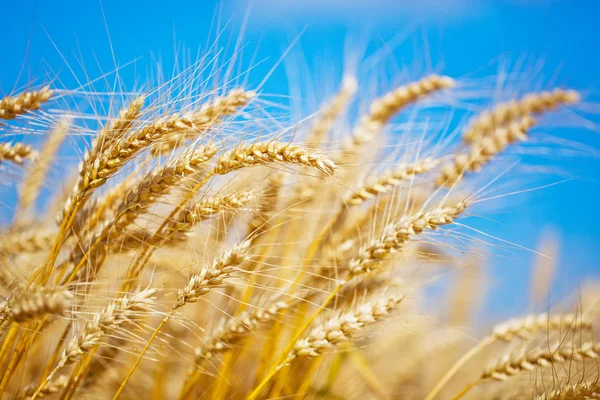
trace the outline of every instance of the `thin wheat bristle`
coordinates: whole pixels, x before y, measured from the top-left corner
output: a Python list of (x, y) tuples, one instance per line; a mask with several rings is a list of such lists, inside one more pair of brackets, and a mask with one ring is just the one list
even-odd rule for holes
[(556, 89), (550, 92), (532, 93), (526, 95), (520, 100), (515, 100), (499, 104), (492, 110), (483, 112), (473, 120), (463, 135), (464, 141), (471, 143), (491, 134), (498, 128), (519, 118), (524, 117), (530, 114), (540, 114), (547, 111), (555, 109), (561, 105), (567, 105), (576, 103), (580, 100), (580, 96), (576, 91), (570, 90)]
[(41, 317), (47, 314), (55, 315), (59, 315), (63, 314), (70, 309), (74, 298), (73, 293), (68, 290), (63, 288), (39, 287), (30, 288), (15, 296), (10, 300), (8, 316), (15, 322), (21, 322)]
[(25, 114), (30, 111), (34, 111), (40, 108), (41, 104), (46, 102), (51, 98), (53, 93), (48, 86), (47, 86), (37, 91), (27, 91), (15, 96), (8, 96), (0, 100), (0, 119), (9, 120), (15, 119), (19, 115)]
[(3, 161), (9, 161), (19, 165), (23, 164), (24, 160), (35, 161), (38, 157), (38, 153), (30, 146), (19, 143), (12, 144), (6, 143), (2, 143), (0, 146), (0, 166)]

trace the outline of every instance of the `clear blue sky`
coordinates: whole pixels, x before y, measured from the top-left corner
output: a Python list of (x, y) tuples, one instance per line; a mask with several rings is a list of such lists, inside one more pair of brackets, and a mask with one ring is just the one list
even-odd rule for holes
[[(515, 60), (524, 55), (544, 58), (548, 69), (543, 72), (549, 76), (560, 67), (559, 82), (586, 91), (592, 100), (599, 83), (600, 59), (600, 2), (563, 0), (547, 1), (407, 1), (383, 0), (375, 1), (255, 0), (251, 6), (245, 39), (255, 47), (259, 47), (258, 59), (267, 59), (266, 64), (249, 75), (252, 82), (257, 83), (295, 36), (304, 28), (301, 44), (309, 65), (325, 62), (325, 71), (338, 71), (345, 55), (343, 48), (349, 38), (360, 44), (367, 34), (373, 49), (408, 27), (413, 27), (415, 34), (395, 57), (399, 62), (424, 56), (412, 53), (427, 40), (432, 63), (451, 76), (464, 76), (502, 56)], [(26, 67), (20, 85), (26, 84), (29, 79), (45, 78), (48, 67), (54, 71), (65, 70), (65, 64), (52, 43), (73, 63), (77, 53), (81, 52), (91, 75), (98, 74), (95, 58), (106, 71), (112, 69), (113, 63), (100, 2), (67, 0), (4, 1), (0, 15), (0, 40), (2, 44), (0, 68), (0, 89), (4, 93), (11, 91), (23, 63)], [(591, 278), (600, 278), (600, 229), (588, 210), (595, 210), (600, 199), (597, 179), (600, 164), (594, 159), (570, 160), (566, 169), (585, 178), (522, 196), (517, 205), (498, 218), (503, 223), (493, 226), (495, 236), (533, 248), (541, 231), (540, 221), (560, 228), (563, 240), (556, 294), (575, 289), (577, 284)], [(154, 0), (134, 1), (108, 0), (102, 4), (118, 65), (141, 57), (134, 67), (123, 70), (122, 75), (131, 88), (136, 77), (143, 79), (143, 72), (154, 68), (154, 59), (160, 59), (164, 66), (172, 65), (177, 45), (195, 50), (205, 45), (218, 4), (212, 1), (191, 1), (169, 2)], [(521, 253), (517, 259), (496, 263), (497, 281), (489, 298), (491, 306), (502, 314), (523, 312), (525, 305), (531, 254)], [(243, 1), (224, 1), (221, 5), (221, 22), (234, 15), (230, 32), (238, 29), (249, 6)], [(286, 91), (285, 68), (279, 68), (264, 89), (270, 93)], [(597, 134), (587, 133), (585, 142), (600, 148)], [(61, 73), (65, 85), (74, 84), (68, 73)]]

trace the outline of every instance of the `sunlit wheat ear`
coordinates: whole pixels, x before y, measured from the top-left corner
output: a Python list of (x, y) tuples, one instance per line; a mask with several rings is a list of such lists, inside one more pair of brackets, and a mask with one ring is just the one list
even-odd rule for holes
[(238, 272), (242, 272), (240, 266), (249, 259), (248, 249), (250, 244), (250, 241), (245, 241), (215, 259), (211, 265), (203, 267), (199, 272), (191, 276), (187, 285), (178, 291), (178, 300), (173, 309), (182, 307), (186, 304), (196, 302), (199, 298), (215, 288), (220, 287), (225, 283), (226, 279)]
[(388, 257), (391, 253), (400, 251), (405, 243), (409, 240), (412, 235), (417, 235), (423, 232), (424, 229), (433, 230), (444, 225), (453, 223), (454, 219), (460, 215), (468, 206), (468, 201), (461, 201), (452, 206), (434, 209), (426, 212), (422, 212), (404, 217), (400, 221), (391, 224), (386, 227), (382, 235), (360, 250), (358, 256), (351, 260), (349, 264), (350, 278), (354, 276), (366, 273), (379, 265), (382, 260)]
[(354, 76), (345, 76), (342, 83), (340, 90), (330, 102), (321, 108), (306, 139), (308, 148), (318, 148), (326, 138), (333, 128), (336, 120), (348, 105), (354, 96), (358, 88), (358, 82)]
[(509, 145), (519, 141), (523, 141), (527, 139), (528, 131), (535, 125), (536, 121), (528, 115), (513, 123), (505, 127), (497, 128), (494, 132), (473, 143), (469, 151), (466, 153), (455, 156), (454, 160), (445, 165), (441, 168), (441, 172), (436, 181), (439, 186), (451, 186), (461, 179), (466, 172), (477, 171), (494, 157), (505, 149)]
[[(53, 394), (57, 393), (62, 390), (67, 386), (69, 379), (69, 375), (65, 374), (60, 376), (54, 381), (49, 383), (40, 390), (36, 397), (39, 398), (44, 398)], [(24, 389), (17, 397), (18, 400), (31, 400), (36, 392), (37, 386), (33, 384)]]
[[(130, 139), (129, 143), (125, 142), (118, 146), (117, 145), (129, 131), (139, 115), (145, 98), (140, 96), (129, 103), (127, 107), (121, 110), (117, 119), (111, 121), (101, 128), (90, 149), (85, 155), (79, 169), (79, 178), (74, 186), (71, 194), (65, 203), (62, 213), (58, 217), (56, 221), (60, 224), (75, 204), (84, 202), (96, 188), (102, 186), (108, 177), (115, 173), (123, 164), (136, 154), (133, 148), (139, 149), (148, 144), (142, 140), (137, 143), (136, 138)], [(119, 150), (131, 150), (121, 158)]]
[(27, 210), (34, 201), (38, 197), (40, 189), (43, 184), (45, 175), (46, 175), (51, 164), (54, 160), (57, 151), (69, 131), (71, 124), (69, 119), (63, 117), (56, 125), (49, 134), (48, 138), (35, 162), (28, 168), (27, 174), (21, 186), (20, 191), (19, 206), (21, 210)]
[(332, 161), (317, 152), (305, 149), (293, 144), (274, 141), (265, 141), (252, 144), (242, 143), (232, 150), (223, 154), (218, 158), (217, 163), (213, 171), (214, 174), (222, 175), (243, 168), (255, 165), (261, 165), (275, 163), (286, 163), (302, 165), (314, 168), (328, 175), (332, 175), (336, 167)]
[(282, 311), (288, 309), (291, 305), (289, 301), (285, 301), (276, 299), (261, 306), (255, 307), (236, 316), (232, 317), (224, 318), (218, 327), (205, 336), (202, 341), (202, 345), (196, 348), (196, 359), (195, 364), (200, 365), (203, 360), (229, 350), (234, 346), (241, 343), (245, 339), (261, 327), (274, 322)]
[[(206, 144), (192, 151), (186, 153), (171, 161), (157, 170), (149, 170), (143, 178), (132, 185), (129, 192), (123, 193), (125, 197), (117, 208), (114, 219), (107, 221), (99, 232), (91, 236), (83, 246), (78, 247), (71, 254), (69, 260), (77, 265), (77, 270), (73, 274), (80, 273), (84, 261), (91, 259), (112, 242), (117, 249), (121, 239), (126, 233), (126, 229), (135, 221), (137, 217), (143, 214), (161, 198), (169, 193), (182, 179), (197, 172), (218, 150), (217, 146)], [(97, 262), (93, 270), (94, 274), (101, 266)]]
[(81, 330), (67, 344), (60, 356), (56, 366), (39, 387), (36, 393), (31, 397), (34, 398), (49, 385), (53, 384), (55, 375), (65, 366), (76, 362), (85, 353), (91, 350), (100, 343), (104, 336), (109, 332), (119, 328), (128, 322), (135, 320), (138, 315), (149, 312), (154, 302), (157, 289), (151, 288), (138, 291), (116, 300), (111, 303), (99, 313), (95, 314), (91, 320), (87, 322)]
[(254, 91), (249, 91), (240, 88), (232, 90), (222, 97), (217, 97), (213, 100), (207, 103), (203, 104), (199, 110), (188, 113), (184, 117), (191, 122), (189, 132), (185, 132), (169, 138), (163, 143), (152, 149), (152, 154), (157, 155), (164, 154), (168, 154), (174, 149), (184, 144), (187, 138), (196, 136), (200, 133), (208, 131), (221, 122), (223, 118), (236, 113), (240, 107), (247, 105), (250, 100), (256, 95)]
[(207, 144), (201, 146), (193, 151), (185, 153), (180, 157), (171, 161), (161, 168), (155, 171), (151, 171), (127, 194), (122, 202), (117, 209), (117, 221), (115, 224), (115, 229), (123, 229), (134, 221), (137, 216), (143, 213), (161, 197), (167, 195), (173, 187), (180, 183), (182, 179), (195, 173), (211, 158), (217, 153), (218, 147), (211, 144)]
[(353, 132), (352, 136), (345, 146), (345, 150), (352, 150), (361, 146), (366, 143), (371, 141), (378, 135), (393, 116), (403, 108), (437, 91), (451, 87), (455, 84), (452, 79), (446, 76), (430, 75), (420, 80), (400, 87), (375, 100), (371, 105), (368, 114), (362, 117)]
[(572, 332), (579, 335), (583, 331), (590, 331), (592, 328), (592, 322), (580, 316), (572, 314), (559, 314), (553, 315), (541, 314), (512, 319), (497, 325), (493, 329), (491, 334), (484, 338), (475, 346), (456, 361), (444, 376), (438, 382), (427, 397), (428, 400), (433, 399), (441, 390), (457, 373), (467, 362), (486, 348), (498, 341), (508, 342), (518, 338), (522, 338), (526, 339), (542, 333), (551, 334), (563, 332)]
[(571, 360), (576, 361), (582, 361), (586, 359), (597, 359), (600, 353), (600, 348), (592, 342), (586, 342), (580, 345), (569, 343), (561, 343), (550, 346), (526, 350), (506, 356), (497, 363), (487, 368), (481, 376), (480, 381), (492, 379), (502, 381), (506, 380), (510, 377), (539, 368), (550, 367), (556, 364)]
[(9, 96), (0, 100), (0, 119), (11, 120), (22, 114), (39, 109), (42, 103), (47, 102), (51, 97), (53, 93), (49, 87), (44, 87), (38, 91), (27, 91), (15, 96)]
[(46, 232), (33, 229), (21, 232), (13, 232), (7, 233), (0, 242), (0, 251), (10, 254), (27, 253), (32, 253), (49, 250), (56, 235), (56, 232)]
[(440, 164), (441, 160), (428, 157), (410, 164), (400, 166), (395, 169), (386, 171), (379, 175), (368, 178), (363, 185), (353, 190), (351, 194), (347, 198), (346, 202), (351, 205), (359, 205), (368, 200), (372, 200), (380, 194), (390, 192), (396, 186), (409, 181), (418, 175), (425, 174), (435, 168)]
[(8, 304), (8, 315), (14, 322), (22, 322), (41, 317), (48, 314), (55, 315), (60, 315), (65, 313), (71, 308), (74, 298), (73, 293), (64, 288), (37, 287), (23, 289), (22, 292), (14, 296)]
[(238, 210), (251, 203), (254, 197), (251, 191), (243, 191), (242, 192), (221, 196), (211, 196), (205, 197), (195, 204), (180, 211), (174, 219), (168, 222), (165, 229), (167, 238), (172, 239), (178, 239), (185, 238), (185, 233), (189, 232), (194, 226), (202, 221), (213, 218), (219, 214), (225, 212)]
[(38, 156), (37, 151), (33, 150), (30, 146), (19, 143), (12, 144), (6, 143), (2, 143), (0, 146), (0, 165), (5, 161), (9, 161), (15, 164), (19, 165), (23, 164), (24, 160), (36, 160)]
[(285, 176), (282, 172), (276, 172), (269, 175), (265, 182), (265, 186), (261, 193), (248, 224), (248, 230), (247, 237), (256, 237), (268, 229), (276, 212), (281, 191)]
[(289, 362), (298, 357), (307, 356), (312, 357), (316, 357), (331, 349), (335, 348), (339, 343), (347, 342), (364, 328), (364, 327), (377, 321), (388, 315), (402, 300), (404, 296), (398, 295), (393, 295), (376, 299), (372, 299), (368, 302), (338, 316), (333, 317), (321, 325), (317, 326), (304, 337), (297, 342), (286, 360)]
[(464, 142), (475, 142), (488, 135), (492, 135), (495, 130), (501, 126), (521, 118), (530, 114), (540, 114), (546, 111), (552, 110), (561, 105), (573, 104), (579, 101), (580, 96), (576, 91), (559, 89), (556, 89), (551, 92), (531, 93), (524, 96), (521, 100), (502, 103), (498, 105), (490, 111), (486, 111), (475, 117), (463, 135)]
[(575, 384), (569, 383), (560, 388), (538, 396), (536, 400), (591, 400), (600, 398), (600, 383), (596, 381), (591, 383), (584, 383), (586, 382)]
[(537, 314), (509, 320), (494, 327), (491, 337), (496, 340), (509, 341), (513, 340), (515, 337), (520, 338), (528, 338), (541, 332), (549, 333), (562, 331), (577, 332), (585, 330), (591, 330), (592, 326), (592, 322), (574, 314)]

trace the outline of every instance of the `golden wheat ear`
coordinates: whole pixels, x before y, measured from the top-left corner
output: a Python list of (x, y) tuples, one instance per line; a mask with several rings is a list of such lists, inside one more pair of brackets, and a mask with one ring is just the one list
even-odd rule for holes
[(23, 92), (13, 97), (11, 95), (0, 100), (0, 119), (9, 120), (15, 119), (18, 115), (22, 115), (28, 112), (38, 110), (40, 106), (51, 98), (53, 94), (49, 87), (44, 87), (37, 91), (29, 91)]
[(0, 165), (5, 161), (9, 161), (13, 163), (18, 165), (22, 165), (25, 160), (35, 161), (38, 157), (38, 152), (34, 150), (31, 146), (25, 145), (21, 143), (10, 144), (8, 143), (2, 143), (0, 146)]

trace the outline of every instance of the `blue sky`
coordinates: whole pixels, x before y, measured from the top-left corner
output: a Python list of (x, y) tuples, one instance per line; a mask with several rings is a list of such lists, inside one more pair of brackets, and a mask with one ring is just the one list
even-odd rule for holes
[[(500, 57), (516, 61), (523, 55), (545, 60), (544, 75), (549, 76), (559, 70), (557, 83), (583, 90), (592, 102), (599, 82), (600, 60), (599, 2), (559, 0), (551, 1), (390, 1), (256, 0), (251, 4), (240, 1), (190, 1), (168, 2), (155, 0), (135, 1), (94, 1), (3, 1), (0, 17), (0, 40), (3, 44), (0, 66), (0, 89), (4, 94), (11, 91), (24, 64), (20, 86), (32, 79), (43, 80), (49, 69), (59, 73), (65, 87), (76, 83), (66, 69), (63, 55), (81, 76), (82, 69), (76, 66), (77, 54), (81, 53), (91, 77), (114, 67), (102, 9), (105, 15), (117, 65), (137, 60), (134, 65), (124, 69), (121, 74), (129, 87), (133, 87), (159, 59), (166, 68), (173, 63), (175, 50), (179, 45), (193, 50), (206, 46), (208, 34), (215, 31), (212, 18), (220, 11), (222, 25), (233, 16), (228, 33), (240, 29), (245, 14), (249, 13), (245, 39), (253, 49), (258, 48), (257, 59), (266, 61), (249, 74), (250, 82), (257, 84), (295, 37), (305, 29), (300, 44), (308, 66), (321, 68), (325, 73), (336, 75), (348, 56), (343, 47), (351, 42), (373, 49), (381, 46), (400, 32), (414, 33), (392, 55), (399, 64), (417, 65), (430, 64), (448, 75), (461, 77), (490, 65)], [(560, 165), (580, 179), (522, 196), (514, 202), (519, 206), (503, 210), (492, 232), (496, 235), (529, 248), (533, 248), (543, 228), (540, 224), (558, 227), (563, 241), (559, 263), (559, 273), (554, 293), (558, 296), (576, 289), (578, 284), (592, 278), (600, 278), (600, 229), (587, 210), (594, 210), (600, 198), (597, 179), (600, 165), (593, 157)], [(529, 268), (533, 254), (523, 252), (514, 260), (495, 260), (493, 291), (488, 297), (490, 305), (499, 315), (521, 313), (526, 307)], [(279, 67), (263, 89), (270, 93), (286, 92), (285, 68)], [(585, 143), (600, 147), (597, 133), (578, 133)]]

